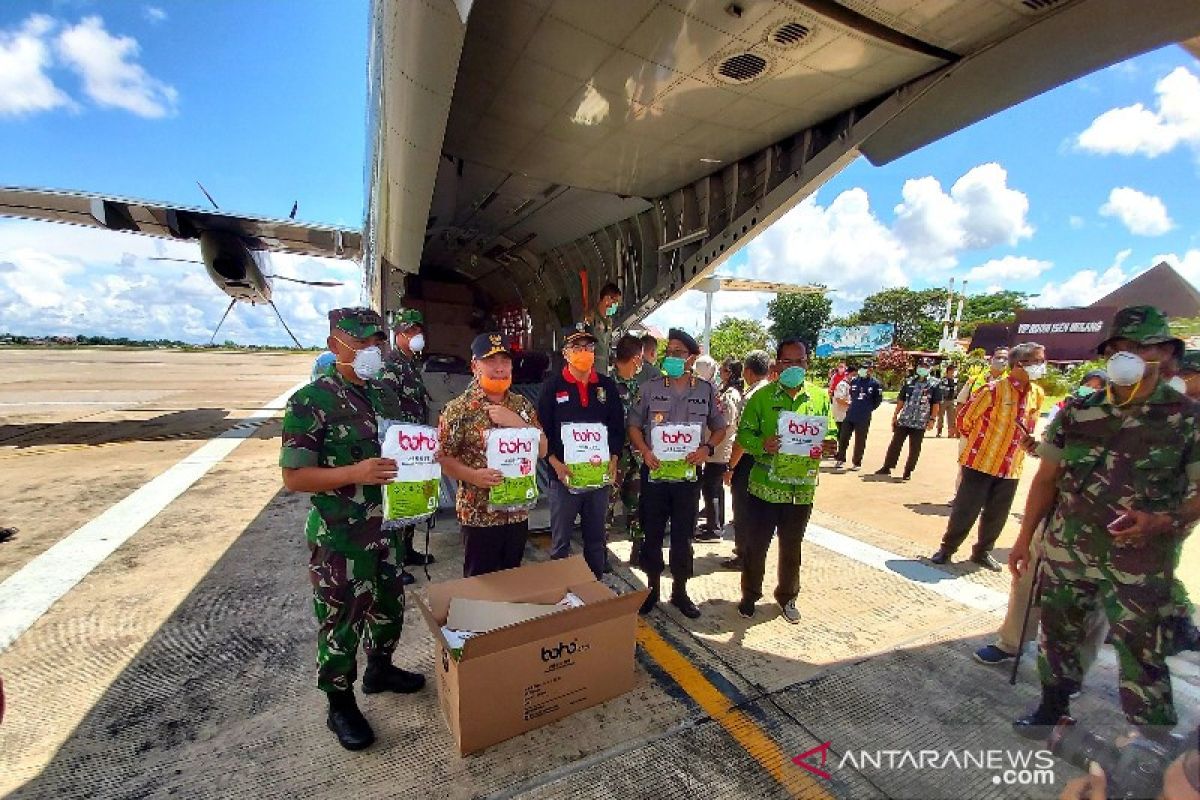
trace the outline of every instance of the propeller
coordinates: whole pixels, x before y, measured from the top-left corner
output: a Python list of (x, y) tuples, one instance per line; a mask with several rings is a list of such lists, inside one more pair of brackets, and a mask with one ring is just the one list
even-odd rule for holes
[(177, 262), (182, 263), (203, 264), (204, 262), (194, 259), (185, 259), (165, 257), (151, 257), (151, 258), (146, 259), (152, 261)]
[(197, 185), (201, 191), (213, 206), (215, 210), (220, 210), (219, 206), (216, 202), (211, 195), (199, 181), (195, 181)]
[(284, 276), (274, 275), (265, 275), (264, 277), (277, 280), (281, 280), (308, 285), (312, 286), (327, 287), (334, 287), (342, 285), (342, 282), (326, 281), (314, 281), (297, 279)]
[(298, 200), (294, 202), (289, 215), (289, 220), (294, 220), (298, 211)]

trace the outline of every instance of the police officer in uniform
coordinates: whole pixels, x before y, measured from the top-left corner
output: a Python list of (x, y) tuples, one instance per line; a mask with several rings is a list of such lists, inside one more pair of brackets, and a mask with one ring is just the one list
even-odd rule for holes
[(388, 691), (411, 693), (424, 687), (424, 676), (394, 667), (390, 661), (401, 634), (404, 608), (403, 585), (400, 579), (399, 544), (395, 536), (382, 530), (382, 486), (397, 475), (394, 460), (380, 458), (377, 416), (382, 411), (381, 389), (368, 383), (381, 372), (385, 324), (376, 312), (368, 308), (342, 308), (329, 311), (330, 333), (327, 346), (336, 356), (335, 370), (300, 389), (289, 399), (282, 425), (281, 467), (286, 488), (311, 494), (312, 505), (305, 528), (310, 552), (309, 566), (317, 625), (318, 687), (327, 693), (329, 705), (327, 724), (345, 749), (360, 750), (374, 742), (374, 732), (357, 707), (352, 686), (357, 676), (356, 654), (361, 639), (368, 660), (363, 679), (363, 693)]
[(664, 377), (644, 384), (638, 401), (629, 414), (629, 438), (642, 457), (642, 494), (640, 510), (645, 539), (641, 552), (641, 566), (646, 573), (650, 592), (639, 613), (648, 614), (660, 600), (660, 580), (663, 569), (662, 546), (668, 520), (671, 526), (670, 563), (673, 580), (671, 602), (686, 616), (693, 619), (700, 616), (700, 611), (687, 595), (686, 584), (692, 573), (692, 554), (691, 536), (696, 524), (700, 486), (699, 481), (673, 482), (650, 481), (649, 473), (660, 465), (650, 446), (651, 431), (658, 424), (699, 424), (709, 437), (685, 458), (699, 469), (725, 437), (727, 425), (712, 384), (691, 375), (691, 368), (700, 353), (698, 342), (684, 331), (671, 328), (663, 366)]
[[(416, 309), (400, 309), (395, 316), (393, 348), (386, 358), (377, 383), (387, 390), (384, 395), (384, 417), (409, 424), (428, 425), (430, 396), (423, 382), (418, 358), (425, 346), (423, 314)], [(405, 566), (423, 566), (435, 562), (433, 555), (418, 553), (413, 545), (415, 526), (410, 525), (403, 528), (404, 562)], [(416, 580), (408, 571), (402, 569), (402, 580), (406, 586)]]
[(1162, 740), (1177, 721), (1166, 657), (1173, 643), (1165, 627), (1179, 600), (1172, 595), (1179, 548), (1200, 515), (1200, 407), (1170, 386), (1163, 376), (1163, 365), (1182, 354), (1184, 343), (1172, 334), (1162, 312), (1150, 306), (1134, 306), (1118, 311), (1111, 336), (1098, 350), (1107, 360), (1108, 387), (1064, 408), (1048, 426), (1039, 449), (1041, 464), (1029, 492), (1021, 532), (1009, 555), (1009, 567), (1018, 576), (1029, 567), (1031, 539), (1039, 521), (1048, 516), (1038, 580), (1042, 630), (1038, 667), (1042, 685), (1042, 702), (1033, 712), (1014, 723), (1015, 730), (1030, 738), (1045, 738), (1061, 717), (1069, 713), (1069, 699), (1081, 682), (1080, 644), (1089, 612), (1102, 608), (1110, 624), (1110, 639), (1120, 656), (1120, 698), (1127, 720), (1139, 734)]

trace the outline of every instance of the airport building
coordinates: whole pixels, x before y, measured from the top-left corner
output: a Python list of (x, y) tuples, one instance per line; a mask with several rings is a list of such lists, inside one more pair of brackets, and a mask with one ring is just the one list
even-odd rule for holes
[(1009, 347), (1024, 341), (1036, 341), (1046, 346), (1047, 361), (1057, 363), (1069, 363), (1086, 361), (1096, 357), (1096, 347), (1109, 336), (1113, 318), (1120, 308), (1135, 305), (1154, 305), (1173, 317), (1200, 317), (1200, 292), (1168, 263), (1162, 262), (1088, 306), (1056, 308), (1033, 308), (1019, 311), (1013, 323), (980, 325), (971, 339), (970, 349), (980, 348), (989, 353), (997, 347)]

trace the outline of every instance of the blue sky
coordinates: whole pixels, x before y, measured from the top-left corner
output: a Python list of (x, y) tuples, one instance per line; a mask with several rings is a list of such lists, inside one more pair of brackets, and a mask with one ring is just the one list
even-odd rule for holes
[[(0, 6), (0, 181), (10, 185), (78, 189), (192, 205), (205, 203), (194, 181), (201, 181), (226, 211), (283, 217), (297, 199), (301, 220), (357, 226), (362, 221), (367, 2), (227, 0), (101, 3), (82, 0), (7, 2)], [(1200, 275), (1200, 64), (1179, 47), (1168, 47), (1076, 81), (878, 169), (861, 158), (737, 255), (721, 272), (780, 280), (821, 281), (834, 287), (837, 311), (851, 311), (863, 295), (888, 285), (930, 286), (969, 276), (971, 292), (1013, 288), (1039, 293), (1042, 305), (1087, 303), (1167, 256), (1195, 283)], [(195, 258), (196, 248), (119, 234), (0, 220), (0, 332), (160, 336), (205, 342), (225, 306), (223, 295), (192, 265), (148, 261), (153, 256)], [(345, 280), (338, 290), (277, 285), (275, 300), (305, 341), (321, 341), (325, 308), (358, 300), (358, 270), (352, 263), (275, 256), (271, 268), (284, 275)], [(238, 307), (219, 338), (282, 344), (284, 335), (268, 310)], [(692, 294), (663, 307), (651, 321), (699, 328), (703, 300)], [(763, 315), (766, 296), (720, 295), (716, 314)]]

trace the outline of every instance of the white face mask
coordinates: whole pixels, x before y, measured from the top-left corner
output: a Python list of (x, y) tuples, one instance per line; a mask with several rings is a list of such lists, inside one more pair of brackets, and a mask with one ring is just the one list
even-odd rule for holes
[(409, 339), (409, 347), (415, 354), (423, 351), (425, 344), (425, 338), (423, 334), (417, 334)]
[(1044, 377), (1046, 372), (1046, 365), (1044, 364), (1034, 364), (1025, 366), (1024, 369), (1030, 381), (1037, 381)]
[(352, 368), (357, 376), (364, 381), (375, 378), (382, 370), (383, 364), (383, 359), (380, 347), (373, 345), (356, 351), (352, 364)]
[(1167, 381), (1167, 385), (1182, 394), (1187, 394), (1187, 384), (1178, 374)]
[(1107, 360), (1106, 369), (1110, 382), (1118, 386), (1131, 386), (1137, 383), (1143, 378), (1146, 368), (1146, 362), (1137, 354), (1129, 352), (1117, 352)]

